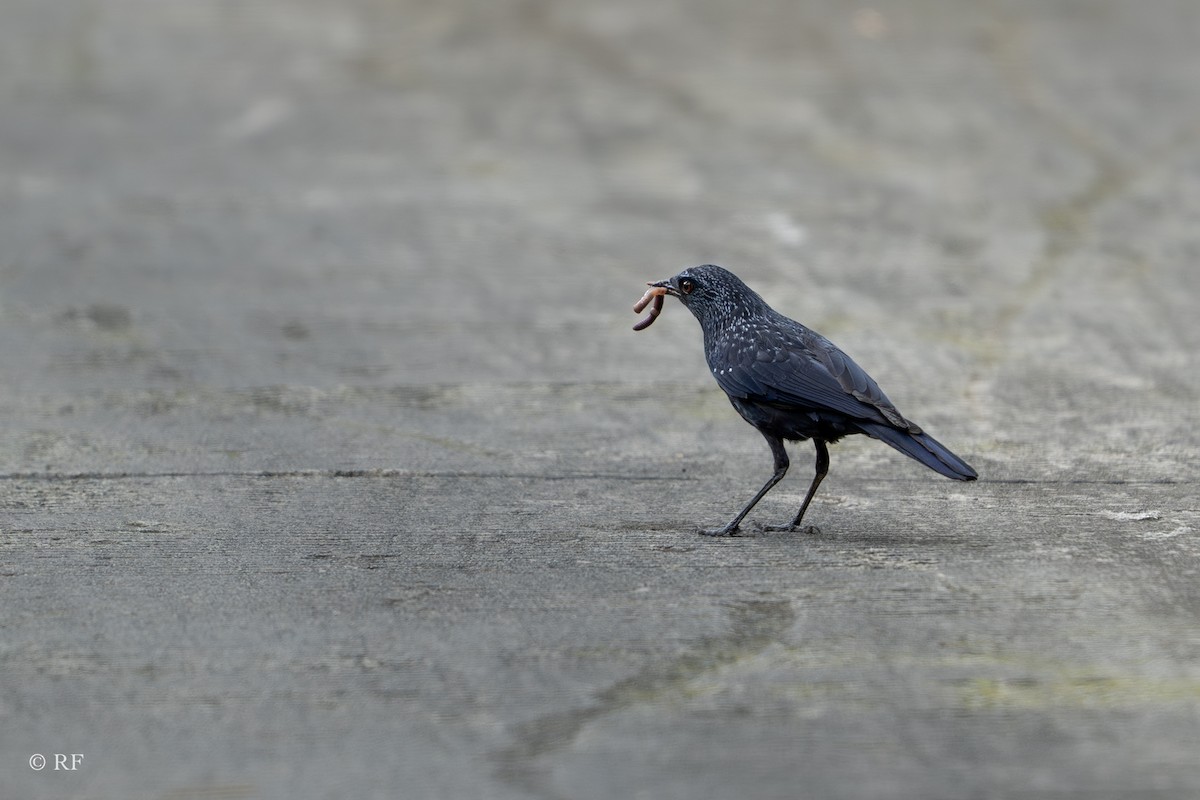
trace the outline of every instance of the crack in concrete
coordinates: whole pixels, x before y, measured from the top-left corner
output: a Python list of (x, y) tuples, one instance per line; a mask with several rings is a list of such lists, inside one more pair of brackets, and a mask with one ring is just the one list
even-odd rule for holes
[(516, 730), (514, 743), (493, 755), (498, 776), (510, 784), (539, 797), (555, 800), (566, 797), (552, 787), (549, 767), (543, 763), (545, 758), (570, 747), (582, 730), (592, 722), (640, 703), (652, 702), (706, 673), (761, 651), (781, 639), (795, 621), (795, 612), (787, 600), (750, 600), (736, 602), (731, 608), (729, 629), (725, 635), (701, 638), (689, 651), (666, 663), (652, 666), (612, 685), (595, 696), (594, 702), (584, 707), (545, 715), (522, 725)]
[(142, 480), (188, 478), (243, 478), (276, 479), (282, 478), (327, 479), (391, 478), (494, 479), (557, 481), (572, 480), (669, 481), (695, 481), (695, 478), (670, 475), (640, 475), (624, 473), (605, 473), (601, 472), (549, 474), (510, 472), (407, 470), (385, 468), (381, 469), (300, 469), (296, 470), (206, 471), (201, 472), (183, 471), (73, 472), (21, 472), (0, 474), (0, 481), (37, 481), (52, 482)]
[(1001, 9), (995, 10), (999, 22), (989, 38), (988, 50), (1017, 101), (1059, 134), (1064, 143), (1091, 160), (1094, 172), (1089, 181), (1057, 202), (1043, 207), (1035, 217), (1043, 235), (1043, 244), (1028, 273), (994, 309), (991, 325), (980, 325), (974, 353), (978, 365), (967, 385), (966, 395), (976, 417), (984, 416), (990, 385), (1000, 368), (1015, 350), (1003, 345), (1013, 334), (1018, 320), (1056, 285), (1072, 280), (1067, 268), (1069, 256), (1079, 251), (1094, 228), (1094, 216), (1100, 207), (1122, 196), (1147, 174), (1200, 140), (1200, 124), (1194, 120), (1158, 148), (1123, 158), (1095, 132), (1095, 127), (1057, 98), (1031, 67), (1033, 63), (1028, 46), (1028, 27)]
[[(1028, 277), (1014, 288), (1011, 299), (998, 307), (992, 332), (992, 338), (1004, 338), (1021, 313), (1059, 277), (1065, 258), (1079, 249), (1092, 227), (1093, 217), (1098, 208), (1127, 192), (1146, 173), (1200, 140), (1200, 120), (1181, 127), (1181, 131), (1162, 145), (1125, 161), (1095, 133), (1093, 127), (1056, 98), (1030, 67), (1032, 62), (1027, 45), (1027, 26), (1010, 18), (995, 29), (989, 50), (1016, 99), (1059, 134), (1066, 143), (1090, 158), (1095, 171), (1090, 181), (1058, 202), (1043, 208), (1036, 217), (1046, 239)], [(1001, 361), (1006, 350), (999, 347), (988, 347), (980, 358), (993, 366)]]
[[(241, 478), (254, 479), (352, 479), (424, 478), (452, 480), (471, 479), (486, 479), (536, 481), (569, 481), (608, 480), (638, 482), (696, 482), (699, 478), (677, 475), (641, 475), (625, 473), (596, 472), (551, 474), (512, 472), (412, 470), (388, 468), (375, 469), (326, 469), (210, 471), (18, 472), (0, 474), (0, 482), (33, 482), (60, 483), (98, 481)], [(1008, 478), (988, 479), (991, 484), (1034, 484), (1047, 486), (1080, 485), (1135, 486), (1191, 484), (1188, 480), (1159, 479), (1137, 480), (1115, 479), (1071, 479), (1051, 480)], [(909, 478), (877, 476), (870, 479), (874, 483), (909, 483)], [(656, 530), (654, 523), (638, 523), (632, 530)]]
[[(998, 307), (990, 333), (992, 341), (1006, 337), (1017, 319), (1059, 276), (1065, 257), (1079, 248), (1091, 225), (1091, 217), (1099, 206), (1126, 191), (1140, 171), (1121, 162), (1084, 121), (1051, 96), (1048, 88), (1030, 68), (1026, 27), (1011, 19), (995, 28), (989, 51), (1017, 100), (1058, 133), (1074, 149), (1085, 154), (1093, 163), (1095, 173), (1090, 182), (1061, 200), (1043, 209), (1036, 217), (1045, 237), (1042, 249), (1026, 279), (1015, 286), (1008, 300)], [(980, 352), (981, 360), (993, 369), (1003, 360), (1006, 349), (993, 345)]]

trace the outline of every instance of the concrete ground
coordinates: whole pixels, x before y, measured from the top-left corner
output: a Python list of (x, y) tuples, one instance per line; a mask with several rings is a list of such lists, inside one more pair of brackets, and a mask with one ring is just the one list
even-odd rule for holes
[[(1200, 325), (1197, 314), (1200, 250), (1200, 6), (1189, 0), (799, 2), (454, 0), (0, 0), (0, 796), (7, 799), (416, 798), (846, 798), (1194, 798), (1200, 796)], [(822, 532), (703, 539), (693, 529), (726, 521), (768, 475), (770, 456), (706, 374), (696, 322), (673, 300), (651, 330), (631, 332), (643, 284), (703, 261), (730, 266), (777, 307), (829, 335), (874, 375), (902, 409), (980, 470), (977, 484), (951, 483), (871, 440), (843, 441), (809, 518)], [(796, 445), (791, 474), (751, 517), (776, 523), (794, 512), (811, 475), (811, 446)]]

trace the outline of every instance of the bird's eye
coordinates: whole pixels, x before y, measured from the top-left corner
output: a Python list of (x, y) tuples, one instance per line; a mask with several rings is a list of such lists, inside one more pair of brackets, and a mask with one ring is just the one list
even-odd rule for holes
[(686, 295), (691, 294), (695, 287), (695, 283), (690, 279), (682, 279), (679, 284), (680, 292)]

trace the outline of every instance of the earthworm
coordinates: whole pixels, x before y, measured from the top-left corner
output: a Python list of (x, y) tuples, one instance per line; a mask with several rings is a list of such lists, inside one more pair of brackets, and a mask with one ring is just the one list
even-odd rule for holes
[(641, 331), (650, 326), (661, 312), (666, 294), (666, 288), (651, 286), (633, 307), (634, 311), (639, 313), (652, 303), (648, 315), (632, 327), (634, 331)]

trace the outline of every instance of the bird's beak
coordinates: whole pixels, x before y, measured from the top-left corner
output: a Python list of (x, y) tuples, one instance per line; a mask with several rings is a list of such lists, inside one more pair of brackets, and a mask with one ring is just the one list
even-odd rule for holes
[(680, 293), (672, 286), (669, 279), (656, 282), (648, 283), (648, 285), (652, 287), (665, 289), (667, 294), (676, 297), (680, 297)]

